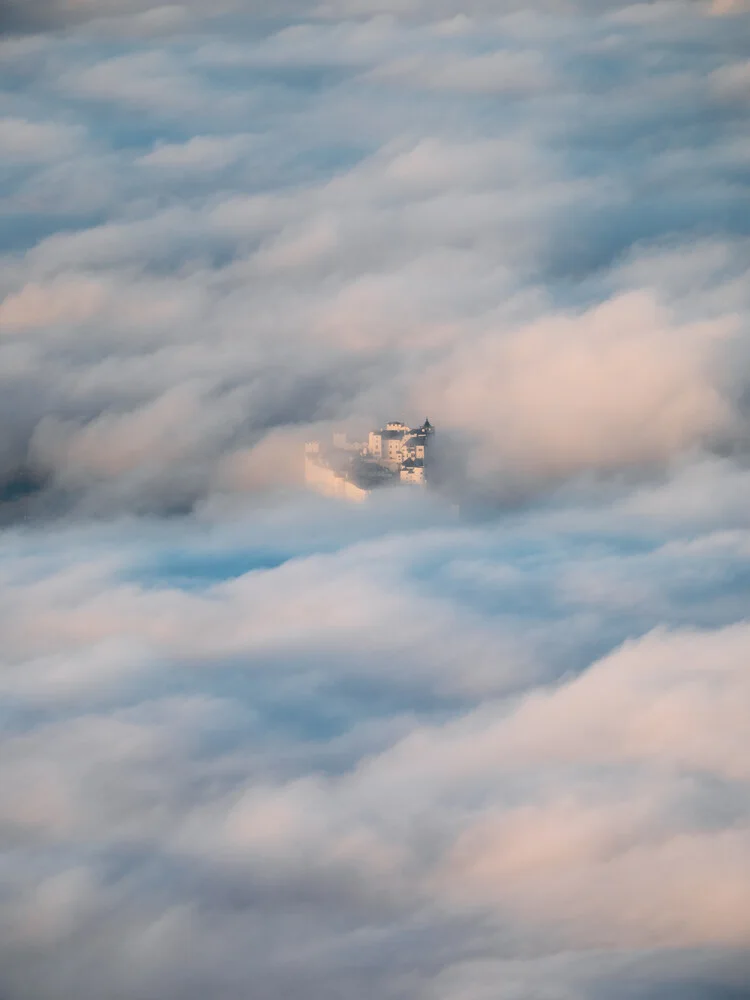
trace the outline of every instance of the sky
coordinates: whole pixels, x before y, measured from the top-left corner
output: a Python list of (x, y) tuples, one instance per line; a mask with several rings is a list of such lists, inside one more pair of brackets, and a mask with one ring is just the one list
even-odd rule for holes
[[(463, 0), (217, 0), (158, 5), (148, 0), (0, 0), (0, 1000), (743, 1000), (750, 995), (750, 672), (750, 6), (742, 0)], [(435, 424), (434, 489), (383, 490), (356, 506), (306, 493), (302, 481), (302, 444), (342, 426), (355, 435), (391, 420)]]

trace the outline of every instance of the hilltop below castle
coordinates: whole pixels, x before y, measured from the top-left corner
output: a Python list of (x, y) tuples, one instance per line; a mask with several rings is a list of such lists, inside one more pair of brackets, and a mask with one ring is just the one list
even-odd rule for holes
[(326, 495), (355, 500), (364, 500), (372, 490), (382, 486), (401, 483), (424, 486), (426, 479), (426, 467), (429, 444), (435, 430), (428, 420), (415, 429), (400, 422), (389, 422), (383, 429), (370, 431), (367, 443), (349, 442), (345, 433), (334, 433), (331, 445), (324, 445), (318, 441), (308, 442), (305, 446), (305, 482), (311, 488)]

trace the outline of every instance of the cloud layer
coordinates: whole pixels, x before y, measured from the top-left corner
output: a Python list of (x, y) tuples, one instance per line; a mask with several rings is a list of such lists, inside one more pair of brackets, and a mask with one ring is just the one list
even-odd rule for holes
[[(0, 996), (5, 1000), (240, 1000), (350, 1000), (741, 1000), (750, 984), (750, 776), (748, 772), (748, 382), (750, 277), (747, 6), (740, 2), (539, 2), (386, 0), (217, 4), (53, 0), (2, 6), (0, 358), (0, 847)], [(301, 443), (333, 427), (428, 416), (440, 429), (440, 489), (425, 497), (387, 493), (354, 510), (300, 491)]]
[(32, 509), (169, 510), (190, 506), (226, 486), (221, 470), (272, 433), (324, 422), (438, 414), (447, 440), (460, 435), (470, 461), (453, 476), (465, 488), (503, 494), (508, 483), (539, 484), (593, 469), (604, 472), (664, 462), (686, 450), (725, 449), (746, 439), (745, 378), (735, 359), (746, 354), (748, 256), (744, 77), (748, 55), (738, 40), (743, 11), (675, 2), (567, 11), (480, 3), (460, 16), (420, 5), (290, 9), (270, 24), (250, 4), (229, 4), (205, 18), (200, 5), (177, 7), (48, 4), (53, 32), (7, 36), (1, 44), (9, 80), (0, 127), (5, 149), (6, 264), (0, 317), (2, 369), (12, 383), (0, 450), (0, 475), (10, 498), (33, 486)]
[(4, 991), (11, 996), (199, 996), (208, 988), (218, 996), (333, 995), (444, 997), (611, 996), (614, 982), (640, 998), (687, 984), (691, 996), (725, 996), (744, 987), (750, 915), (744, 875), (748, 859), (747, 672), (748, 625), (736, 617), (747, 601), (748, 516), (729, 531), (690, 522), (664, 530), (657, 516), (637, 512), (638, 493), (613, 512), (610, 503), (514, 516), (493, 526), (460, 524), (448, 510), (387, 497), (371, 510), (340, 512), (306, 502), (257, 511), (250, 519), (127, 523), (49, 530), (42, 550), (36, 532), (9, 532), (4, 541), (2, 694), (10, 723), (3, 739), (1, 819), (7, 854), (2, 901)]

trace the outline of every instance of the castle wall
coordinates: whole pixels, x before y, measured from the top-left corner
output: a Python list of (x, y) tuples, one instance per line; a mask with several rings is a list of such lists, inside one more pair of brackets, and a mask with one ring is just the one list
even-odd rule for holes
[(424, 484), (425, 480), (423, 467), (418, 467), (414, 468), (405, 468), (401, 470), (400, 475), (401, 482), (412, 483), (422, 485)]

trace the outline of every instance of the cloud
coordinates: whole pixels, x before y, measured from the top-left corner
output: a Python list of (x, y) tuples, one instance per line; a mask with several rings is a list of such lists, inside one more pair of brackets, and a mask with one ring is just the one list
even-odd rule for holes
[[(149, 26), (157, 30), (180, 27), (191, 7), (201, 10), (201, 5), (196, 3), (169, 4), (151, 0), (136, 0), (132, 3), (125, 0), (40, 0), (32, 5), (21, 3), (17, 0), (4, 0), (2, 11), (2, 24), (5, 31), (14, 32), (52, 30), (92, 20), (106, 19), (127, 20), (144, 27)], [(230, 4), (217, 4), (214, 12), (232, 8)]]
[(450, 356), (442, 366), (425, 374), (424, 409), (449, 413), (451, 422), (479, 439), (474, 453), (478, 477), (520, 469), (541, 473), (617, 467), (625, 464), (658, 460), (731, 429), (732, 415), (722, 390), (710, 377), (710, 355), (732, 328), (713, 325), (671, 330), (669, 319), (646, 297), (632, 293), (596, 307), (587, 316), (538, 322), (526, 329), (478, 339), (460, 361)]
[(7, 296), (0, 307), (0, 328), (10, 331), (16, 331), (62, 323), (80, 323), (95, 314), (103, 304), (104, 292), (101, 283), (86, 279), (78, 281), (58, 281), (46, 286), (27, 284), (19, 292)]
[(750, 61), (744, 61), (721, 67), (712, 74), (711, 81), (717, 93), (724, 98), (741, 100), (747, 97), (747, 84), (750, 79)]
[(150, 152), (141, 157), (137, 162), (145, 166), (158, 167), (180, 170), (191, 169), (215, 171), (231, 164), (242, 155), (247, 146), (248, 138), (238, 135), (224, 139), (219, 138), (196, 136), (182, 144), (170, 143), (159, 144)]
[[(646, 554), (652, 521), (630, 543), (635, 574), (672, 581), (667, 604), (644, 603), (650, 622), (676, 622), (687, 606), (683, 582), (699, 567), (704, 606), (714, 608), (713, 625), (703, 629), (638, 625), (638, 638), (623, 643), (607, 630), (634, 627), (595, 590), (575, 593), (597, 639), (610, 635), (611, 652), (588, 660), (588, 640), (569, 610), (573, 575), (587, 559), (600, 579), (605, 558), (620, 568), (627, 560), (611, 532), (623, 519), (607, 505), (588, 511), (589, 543), (536, 515), (493, 527), (445, 521), (443, 512), (408, 505), (353, 511), (349, 523), (303, 504), (296, 509), (268, 506), (239, 521), (160, 522), (59, 527), (39, 552), (33, 532), (5, 535), (3, 696), (19, 715), (3, 739), (1, 816), (4, 837), (24, 845), (3, 899), (5, 990), (30, 982), (41, 997), (57, 989), (101, 990), (99, 962), (105, 956), (107, 982), (122, 993), (154, 990), (170, 995), (198, 977), (231, 995), (251, 969), (273, 990), (284, 985), (296, 996), (327, 985), (360, 981), (376, 968), (376, 995), (394, 990), (407, 967), (414, 995), (445, 995), (464, 977), (509, 965), (529, 995), (562, 984), (604, 997), (621, 977), (617, 961), (629, 961), (645, 997), (666, 977), (733, 983), (732, 949), (746, 946), (747, 916), (742, 874), (747, 859), (745, 728), (747, 623), (719, 624), (732, 610), (731, 559), (747, 532), (724, 549), (722, 572), (705, 574), (706, 559), (689, 544), (692, 526)], [(278, 943), (274, 948), (237, 947), (248, 931), (270, 920)], [(150, 956), (146, 967), (119, 963), (122, 951)], [(295, 927), (295, 949), (277, 932)], [(60, 972), (63, 951), (78, 959)], [(584, 668), (570, 672), (576, 650)], [(673, 949), (693, 946), (690, 960)], [(555, 663), (563, 635), (568, 649)]]
[(101, 61), (79, 70), (72, 70), (60, 80), (62, 87), (74, 96), (98, 102), (110, 102), (138, 111), (167, 115), (182, 115), (204, 109), (206, 97), (203, 91), (167, 53), (156, 51), (124, 55)]
[[(677, 134), (668, 142), (658, 116), (701, 123), (701, 102), (720, 100), (721, 81), (741, 63), (722, 60), (709, 33), (695, 75), (652, 60), (614, 85), (600, 78), (606, 102), (568, 68), (597, 75), (600, 22), (584, 21), (590, 34), (565, 33), (565, 48), (552, 58), (544, 15), (483, 23), (479, 9), (457, 32), (381, 19), (342, 23), (333, 16), (250, 35), (238, 11), (216, 27), (215, 40), (128, 42), (122, 54), (103, 56), (98, 35), (80, 35), (88, 56), (71, 60), (62, 40), (35, 100), (67, 103), (74, 135), (93, 131), (105, 105), (119, 126), (67, 163), (40, 163), (5, 196), (5, 212), (43, 220), (48, 230), (8, 263), (4, 312), (9, 366), (22, 364), (19, 331), (33, 326), (37, 376), (51, 388), (13, 446), (3, 479), (13, 481), (24, 467), (38, 467), (61, 505), (98, 493), (93, 505), (127, 506), (137, 491), (146, 507), (192, 503), (217, 482), (216, 461), (255, 447), (261, 434), (308, 421), (382, 418), (391, 410), (439, 413), (447, 437), (460, 432), (491, 443), (492, 456), (470, 461), (467, 471), (483, 489), (504, 477), (536, 480), (668, 460), (685, 449), (715, 447), (743, 431), (739, 377), (727, 378), (728, 357), (740, 355), (745, 302), (739, 293), (746, 271), (736, 266), (731, 309), (718, 309), (730, 286), (690, 288), (691, 303), (708, 325), (680, 316), (665, 262), (722, 208), (734, 227), (743, 216), (731, 210), (743, 154), (728, 118), (707, 154)], [(168, 489), (144, 448), (142, 466), (72, 460), (73, 451), (47, 447), (51, 426), (82, 434), (160, 412), (178, 380), (203, 384), (200, 416), (208, 437), (168, 461), (176, 489)], [(478, 130), (470, 116), (493, 91), (512, 118)], [(682, 38), (661, 33), (645, 40), (652, 53), (681, 50)], [(713, 244), (743, 256), (743, 232), (714, 233)], [(247, 419), (228, 418), (240, 378), (256, 387), (242, 397)], [(486, 379), (493, 365), (507, 372), (499, 403), (492, 399)], [(386, 78), (394, 66), (412, 67), (400, 80), (408, 99), (397, 99)], [(612, 393), (622, 363), (630, 366), (631, 399)], [(654, 154), (634, 160), (627, 147), (650, 135)], [(64, 362), (56, 351), (62, 325), (77, 351)], [(267, 411), (267, 379), (283, 389), (284, 404)], [(531, 420), (524, 409), (542, 395), (549, 413), (547, 427), (536, 403)], [(567, 152), (559, 124), (566, 119), (573, 128)], [(613, 322), (611, 344), (593, 328)], [(408, 116), (409, 101), (421, 107), (421, 125)], [(529, 102), (526, 114), (512, 120), (515, 101)], [(455, 100), (458, 118), (445, 119), (446, 102)], [(637, 193), (662, 188), (653, 205)], [(121, 378), (113, 379), (113, 356), (119, 359)], [(635, 277), (640, 259), (650, 271)]]
[(51, 122), (33, 122), (15, 118), (0, 118), (0, 141), (3, 147), (3, 156), (6, 161), (20, 163), (32, 163), (45, 162), (72, 155), (79, 150), (84, 130), (80, 127)]
[(740, 14), (747, 9), (746, 0), (714, 0), (711, 9), (711, 14), (721, 16), (730, 14)]
[[(748, 319), (750, 315), (744, 24), (742, 4), (476, 1), (465, 5), (407, 0), (211, 4), (59, 0), (4, 7), (0, 185), (0, 706), (0, 996), (5, 1000), (287, 997), (293, 999), (740, 1000), (748, 984), (748, 680)], [(433, 491), (386, 490), (352, 507), (303, 491), (302, 444), (343, 425), (358, 434), (388, 419), (423, 420), (437, 424)]]
[(463, 93), (494, 94), (528, 94), (552, 85), (547, 70), (537, 53), (529, 52), (497, 51), (487, 55), (482, 54), (455, 58), (449, 61), (441, 58), (419, 60), (406, 58), (402, 61), (386, 65), (376, 71), (378, 79), (395, 82), (412, 82), (426, 87)]

